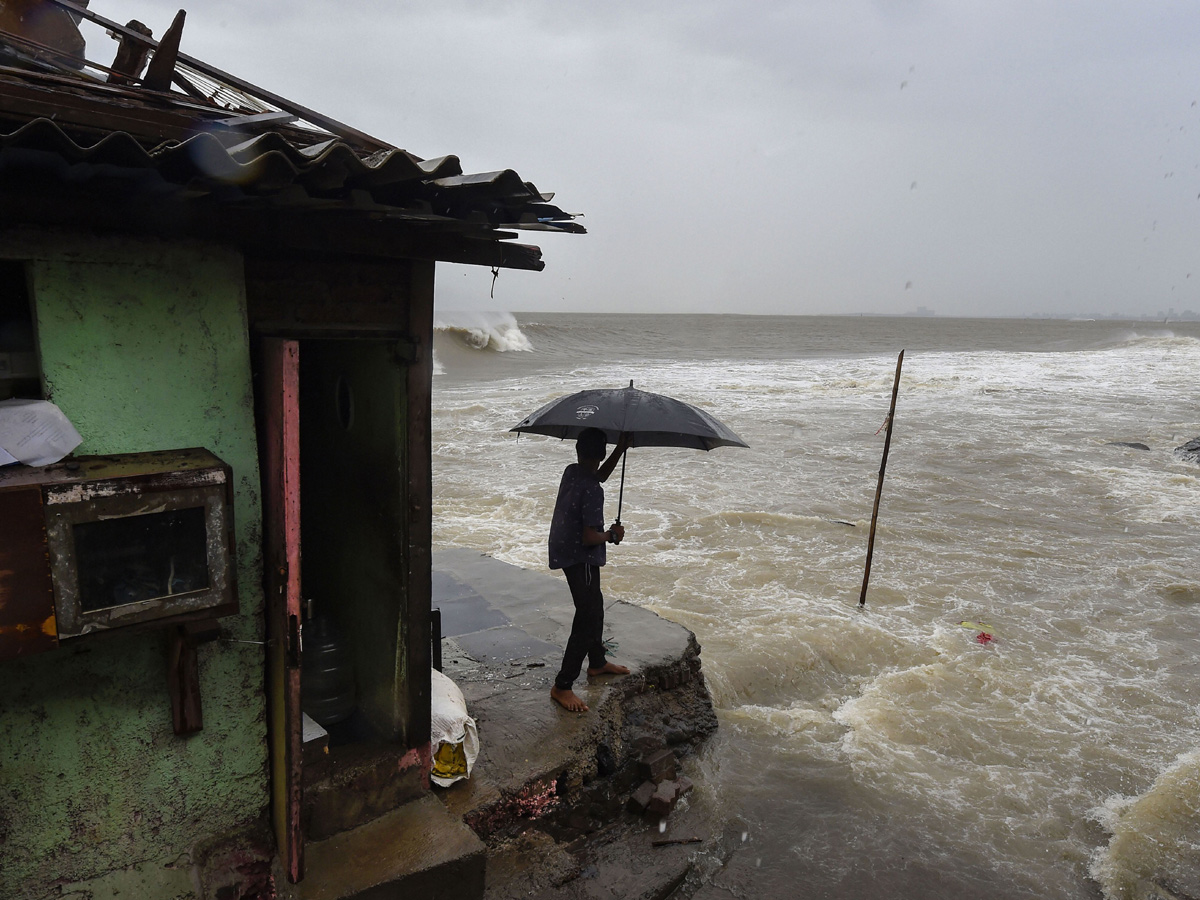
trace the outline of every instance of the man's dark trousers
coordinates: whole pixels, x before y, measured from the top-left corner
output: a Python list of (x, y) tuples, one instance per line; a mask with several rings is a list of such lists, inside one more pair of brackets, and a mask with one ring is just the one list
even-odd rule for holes
[(600, 669), (607, 663), (603, 640), (604, 603), (600, 585), (600, 567), (586, 563), (579, 563), (562, 568), (572, 595), (575, 608), (575, 614), (569, 639), (565, 649), (562, 667), (555, 680), (555, 686), (561, 690), (570, 690), (573, 683), (579, 676), (584, 658), (588, 658), (589, 668)]

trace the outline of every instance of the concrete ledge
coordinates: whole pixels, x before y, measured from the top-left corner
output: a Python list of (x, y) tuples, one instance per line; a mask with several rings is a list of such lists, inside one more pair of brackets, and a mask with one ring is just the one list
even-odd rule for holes
[(432, 795), (427, 795), (363, 826), (322, 841), (309, 843), (306, 849), (305, 878), (295, 889), (298, 900), (388, 900), (417, 897), (429, 900), (460, 900), (465, 897), (481, 897), (484, 889), (486, 854), (481, 840)]

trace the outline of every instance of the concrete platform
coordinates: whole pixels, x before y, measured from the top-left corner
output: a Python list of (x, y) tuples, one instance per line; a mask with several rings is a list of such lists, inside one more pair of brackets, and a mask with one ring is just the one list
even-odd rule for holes
[(674, 667), (695, 651), (694, 639), (688, 630), (649, 611), (618, 601), (610, 601), (605, 616), (605, 640), (611, 646), (610, 659), (631, 668), (631, 676), (581, 677), (574, 690), (589, 705), (590, 713), (569, 713), (548, 697), (569, 633), (574, 610), (564, 577), (529, 571), (469, 550), (454, 549), (434, 552), (433, 606), (442, 609), (443, 672), (460, 686), (479, 731), (481, 751), (470, 782), (457, 784), (443, 795), (450, 808), (467, 816), (503, 795), (564, 772), (582, 747), (602, 742), (606, 706), (633, 690), (642, 691), (656, 673)]
[[(665, 747), (683, 757), (716, 728), (716, 719), (700, 670), (698, 645), (690, 631), (645, 609), (611, 599), (606, 607), (604, 635), (613, 661), (630, 667), (630, 675), (593, 678), (582, 675), (574, 690), (590, 706), (587, 713), (568, 713), (548, 696), (568, 637), (574, 610), (564, 577), (526, 570), (467, 549), (434, 552), (433, 607), (441, 609), (443, 671), (459, 686), (478, 728), (481, 749), (470, 779), (434, 792), (488, 844), (488, 899), (530, 895), (532, 886), (549, 886), (551, 896), (569, 896), (563, 885), (584, 870), (596, 871), (596, 861), (580, 866), (579, 843), (631, 819), (625, 804), (641, 780), (639, 761)], [(654, 863), (644, 879), (650, 897), (679, 874)], [(644, 889), (628, 884), (627, 896), (640, 896)], [(543, 870), (541, 877), (529, 871), (522, 858)], [(664, 864), (677, 853), (654, 851)], [(647, 827), (633, 816), (634, 826)]]

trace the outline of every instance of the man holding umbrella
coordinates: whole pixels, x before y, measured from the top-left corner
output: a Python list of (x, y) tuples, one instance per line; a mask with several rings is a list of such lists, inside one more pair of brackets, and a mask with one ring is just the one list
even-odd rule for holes
[(562, 665), (551, 691), (552, 698), (569, 711), (584, 712), (589, 708), (572, 690), (586, 656), (589, 676), (628, 673), (628, 668), (607, 661), (603, 641), (604, 601), (600, 586), (599, 570), (606, 562), (605, 543), (620, 543), (624, 536), (623, 526), (615, 524), (605, 531), (603, 482), (611, 475), (618, 461), (633, 442), (631, 437), (623, 432), (608, 460), (604, 459), (607, 443), (605, 431), (590, 427), (579, 434), (576, 446), (578, 462), (567, 467), (562, 476), (551, 525), (548, 544), (550, 568), (564, 570), (576, 610)]
[[(615, 525), (604, 531), (603, 483), (630, 447), (685, 447), (708, 451), (721, 446), (748, 446), (735, 432), (704, 410), (668, 396), (635, 389), (631, 380), (627, 388), (588, 389), (552, 400), (522, 420), (510, 431), (576, 439), (579, 463), (568, 467), (563, 475), (550, 532), (549, 548), (550, 568), (563, 568), (572, 592), (576, 613), (561, 669), (551, 693), (555, 701), (570, 711), (587, 711), (587, 706), (571, 689), (586, 656), (589, 661), (588, 675), (627, 674), (628, 668), (606, 662), (602, 639), (604, 605), (599, 583), (599, 567), (605, 564), (605, 542), (619, 543), (625, 534), (620, 524), (625, 468), (622, 461), (622, 486)], [(619, 435), (613, 454), (604, 461), (608, 435)]]

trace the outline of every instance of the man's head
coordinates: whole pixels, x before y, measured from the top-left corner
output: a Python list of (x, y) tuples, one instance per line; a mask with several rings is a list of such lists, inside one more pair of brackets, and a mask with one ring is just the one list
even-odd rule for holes
[(603, 462), (605, 457), (607, 442), (604, 431), (596, 428), (588, 428), (579, 435), (576, 446), (577, 456), (580, 462), (593, 461), (597, 463)]

